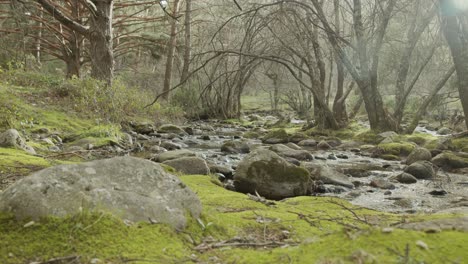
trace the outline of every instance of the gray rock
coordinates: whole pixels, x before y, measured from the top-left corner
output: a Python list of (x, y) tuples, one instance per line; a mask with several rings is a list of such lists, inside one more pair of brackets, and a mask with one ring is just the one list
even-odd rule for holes
[(320, 141), (317, 145), (317, 148), (323, 150), (328, 150), (332, 148), (332, 146), (328, 143), (325, 141), (324, 140)]
[(306, 168), (311, 174), (312, 179), (324, 182), (322, 183), (328, 184), (337, 185), (349, 188), (354, 188), (354, 184), (350, 181), (349, 177), (335, 170), (334, 169), (323, 164), (309, 162), (307, 163), (302, 163), (302, 166)]
[(142, 134), (146, 135), (154, 132), (155, 130), (155, 128), (153, 124), (148, 122), (140, 122), (142, 123), (137, 123), (131, 124), (132, 127), (134, 131), (140, 134)]
[(394, 138), (398, 136), (399, 135), (395, 132), (393, 131), (385, 131), (387, 132), (383, 132), (379, 134), (378, 135), (378, 136), (384, 139), (387, 138)]
[(185, 157), (192, 157), (197, 155), (193, 152), (188, 150), (183, 149), (181, 150), (177, 150), (169, 151), (159, 154), (157, 158), (157, 161), (162, 162), (169, 161), (167, 160), (172, 160)]
[(13, 129), (10, 129), (0, 134), (0, 147), (21, 149), (31, 154), (36, 154), (35, 150), (31, 147), (26, 144), (24, 139), (22, 138), (17, 130)]
[(306, 161), (313, 160), (313, 157), (311, 153), (305, 150), (295, 150), (288, 147), (282, 144), (278, 144), (271, 146), (269, 149), (282, 157), (287, 158), (291, 158), (302, 161)]
[(430, 161), (432, 158), (431, 152), (425, 148), (420, 147), (416, 147), (410, 154), (407, 158), (406, 163), (408, 165), (410, 165), (418, 161)]
[(436, 175), (433, 164), (431, 162), (425, 161), (419, 161), (410, 165), (403, 171), (412, 175), (417, 179), (431, 179), (435, 177)]
[(291, 197), (306, 195), (308, 191), (310, 180), (309, 172), (303, 168), (294, 165), (289, 163), (272, 151), (262, 149), (258, 149), (250, 154), (241, 161), (238, 166), (234, 176), (234, 183), (237, 191), (254, 194), (256, 191), (262, 196), (268, 199), (281, 199)]
[(276, 144), (285, 143), (289, 142), (289, 136), (285, 130), (283, 129), (280, 129), (276, 130), (270, 131), (267, 135), (266, 134), (262, 140), (263, 143), (268, 144)]
[(84, 209), (110, 212), (121, 218), (136, 222), (151, 220), (171, 225), (176, 228), (183, 228), (187, 225), (185, 215), (188, 211), (196, 218), (201, 214), (201, 204), (197, 196), (175, 176), (168, 173), (158, 164), (146, 160), (130, 157), (119, 157), (103, 160), (79, 164), (57, 166), (40, 171), (17, 182), (0, 194), (0, 211), (12, 213), (19, 219), (31, 218), (36, 220), (42, 217), (51, 215), (61, 217), (78, 213)]
[(224, 166), (213, 164), (209, 164), (209, 168), (211, 173), (219, 173), (225, 176), (225, 178), (230, 179), (234, 178), (233, 177), (233, 175), (234, 171), (231, 168)]
[(334, 170), (335, 169), (339, 172), (344, 173), (342, 174), (353, 176), (351, 177), (362, 178), (367, 177), (371, 175), (371, 171), (384, 171), (385, 169), (380, 165), (369, 163), (340, 163), (335, 165), (334, 166)]
[(158, 132), (163, 133), (172, 133), (180, 135), (183, 134), (187, 134), (187, 132), (185, 130), (178, 126), (170, 124), (166, 124), (159, 127)]
[(286, 144), (286, 146), (294, 150), (302, 150), (302, 148), (294, 143), (290, 142)]
[(396, 178), (397, 181), (404, 184), (412, 184), (417, 182), (417, 178), (412, 175), (408, 173), (400, 173)]
[(391, 190), (395, 189), (395, 185), (391, 183), (385, 179), (380, 178), (376, 178), (372, 180), (371, 179), (370, 186), (381, 189), (386, 190)]
[(303, 140), (298, 143), (299, 146), (308, 147), (316, 147), (318, 143), (316, 140), (310, 139), (305, 139), (307, 140)]
[(445, 169), (451, 170), (454, 169), (468, 168), (468, 155), (463, 156), (462, 154), (451, 152), (443, 152), (432, 159), (433, 164), (434, 164)]
[(181, 146), (178, 144), (168, 141), (162, 141), (160, 146), (163, 148), (167, 149), (168, 150), (174, 150), (181, 149)]
[(180, 158), (171, 160), (169, 160), (162, 163), (168, 165), (185, 174), (194, 175), (207, 175), (211, 172), (205, 160), (202, 159), (197, 157), (182, 157), (184, 158)]
[(227, 153), (233, 154), (238, 153), (248, 153), (250, 152), (250, 148), (248, 144), (246, 142), (242, 141), (226, 141), (221, 147), (221, 151)]

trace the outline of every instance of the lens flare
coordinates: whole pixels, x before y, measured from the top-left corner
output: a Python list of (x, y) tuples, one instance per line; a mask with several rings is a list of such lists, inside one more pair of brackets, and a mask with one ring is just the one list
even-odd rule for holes
[(468, 10), (468, 0), (453, 0), (453, 2), (456, 8), (460, 10)]

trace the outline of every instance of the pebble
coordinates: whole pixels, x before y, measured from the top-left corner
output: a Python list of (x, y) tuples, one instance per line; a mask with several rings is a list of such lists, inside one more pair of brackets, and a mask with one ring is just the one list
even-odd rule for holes
[(392, 233), (394, 230), (394, 228), (386, 227), (388, 228), (383, 228), (382, 231), (382, 233)]
[(422, 249), (427, 250), (429, 249), (428, 245), (424, 242), (420, 240), (419, 239), (416, 243), (416, 245)]

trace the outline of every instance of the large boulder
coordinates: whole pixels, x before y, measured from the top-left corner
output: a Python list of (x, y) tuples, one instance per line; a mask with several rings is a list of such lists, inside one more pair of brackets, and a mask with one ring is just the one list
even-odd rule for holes
[(250, 148), (248, 144), (246, 142), (242, 141), (226, 141), (221, 147), (221, 151), (227, 153), (235, 154), (240, 153), (248, 153), (250, 152)]
[(146, 122), (142, 122), (140, 123), (131, 123), (131, 125), (133, 129), (136, 133), (148, 135), (147, 134), (153, 133), (155, 130), (154, 124), (152, 123)]
[(433, 164), (434, 164), (445, 169), (450, 169), (448, 170), (454, 169), (467, 168), (468, 166), (468, 154), (463, 154), (451, 152), (446, 151), (438, 155), (432, 159)]
[(301, 196), (307, 194), (310, 181), (309, 172), (305, 169), (289, 163), (275, 153), (271, 151), (263, 149), (258, 149), (251, 153), (240, 162), (234, 176), (234, 183), (237, 191), (248, 193), (253, 193), (257, 192), (268, 199), (273, 199), (277, 200), (289, 197)]
[(406, 163), (406, 164), (410, 165), (418, 161), (430, 161), (432, 158), (431, 152), (427, 149), (426, 148), (416, 147), (410, 154), (407, 158)]
[(296, 150), (282, 144), (277, 144), (270, 147), (270, 150), (285, 158), (291, 158), (302, 161), (306, 161), (313, 160), (313, 157), (311, 153), (305, 150)]
[(36, 154), (35, 150), (31, 147), (26, 144), (24, 139), (22, 138), (17, 130), (13, 129), (10, 129), (0, 134), (0, 147), (9, 148), (13, 148), (25, 150), (27, 152), (31, 154)]
[(354, 184), (350, 181), (349, 177), (324, 164), (319, 163), (309, 162), (310, 163), (305, 163), (301, 164), (311, 173), (311, 178), (317, 181), (321, 181), (326, 184), (336, 185), (345, 187), (350, 188), (354, 188)]
[(193, 157), (197, 155), (193, 152), (189, 150), (183, 149), (179, 150), (168, 151), (160, 154), (159, 154), (156, 159), (159, 162), (164, 162), (170, 160), (172, 160), (185, 157)]
[(404, 172), (405, 172), (412, 175), (417, 179), (431, 179), (435, 177), (436, 173), (434, 169), (434, 165), (430, 162), (426, 161), (418, 161), (414, 163), (405, 168)]
[(162, 163), (168, 165), (185, 174), (194, 175), (207, 175), (211, 172), (205, 160), (202, 159), (197, 157), (183, 157), (185, 158), (181, 158), (170, 160), (164, 162)]
[(61, 217), (78, 213), (83, 209), (103, 211), (112, 213), (119, 217), (132, 221), (146, 221), (150, 220), (171, 225), (176, 228), (184, 228), (186, 224), (186, 213), (190, 212), (193, 217), (199, 217), (201, 210), (201, 204), (196, 194), (192, 191), (175, 176), (168, 173), (159, 165), (151, 161), (130, 157), (119, 157), (110, 159), (78, 164), (57, 166), (40, 171), (17, 182), (0, 194), (0, 211), (12, 213), (19, 219), (31, 218), (36, 219), (51, 215)]

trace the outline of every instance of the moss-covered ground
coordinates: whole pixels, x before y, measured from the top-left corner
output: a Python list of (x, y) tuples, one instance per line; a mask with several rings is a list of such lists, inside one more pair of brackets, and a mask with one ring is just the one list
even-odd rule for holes
[(182, 180), (200, 196), (204, 209), (200, 220), (191, 220), (186, 230), (176, 231), (164, 225), (153, 225), (146, 223), (127, 224), (106, 214), (94, 213), (85, 213), (64, 219), (48, 218), (29, 226), (24, 222), (18, 222), (8, 215), (0, 216), (0, 263), (23, 263), (67, 256), (79, 256), (85, 264), (95, 257), (106, 263), (308, 263), (461, 263), (468, 258), (468, 237), (466, 233), (451, 231), (432, 233), (394, 229), (390, 232), (382, 232), (383, 228), (399, 222), (418, 221), (436, 216), (397, 216), (355, 207), (339, 199), (310, 197), (299, 197), (282, 201), (270, 206), (251, 200), (246, 195), (228, 191), (214, 184), (209, 176), (181, 176)]

